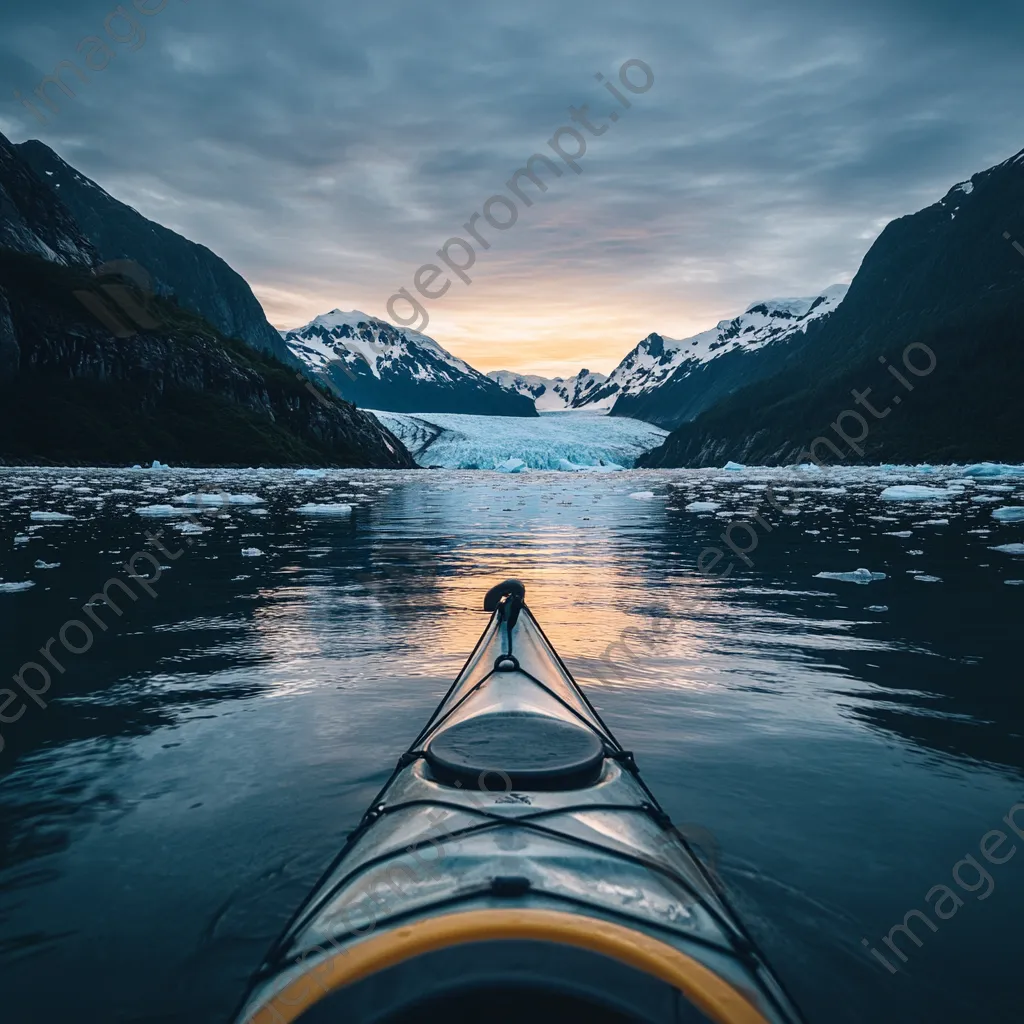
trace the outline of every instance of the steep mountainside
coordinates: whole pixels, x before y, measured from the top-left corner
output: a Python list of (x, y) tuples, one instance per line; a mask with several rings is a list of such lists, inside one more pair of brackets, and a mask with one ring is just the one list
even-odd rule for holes
[(737, 391), (673, 432), (664, 445), (641, 460), (647, 466), (716, 465), (730, 459), (741, 462), (784, 463), (803, 458), (817, 437), (827, 438), (834, 449), (821, 441), (813, 453), (824, 462), (1024, 460), (1024, 408), (1018, 392), (1024, 373), (1024, 258), (1011, 243), (1024, 235), (1024, 152), (958, 185), (933, 206), (890, 223), (870, 249), (842, 304), (827, 318), (809, 327), (803, 337), (786, 346), (784, 361), (772, 377)]
[(634, 348), (613, 371), (604, 386), (591, 394), (591, 402), (596, 406), (612, 406), (612, 414), (640, 418), (669, 429), (689, 420), (730, 392), (775, 372), (788, 346), (805, 333), (809, 325), (828, 315), (840, 305), (847, 290), (845, 285), (834, 285), (817, 295), (805, 298), (767, 300), (752, 304), (742, 315), (720, 322), (716, 327), (684, 340), (673, 340), (654, 333)]
[(608, 378), (604, 375), (584, 369), (571, 378), (546, 378), (534, 375), (523, 375), (508, 371), (491, 371), (486, 375), (505, 389), (528, 398), (533, 401), (538, 412), (578, 409), (588, 405), (594, 393)]
[(287, 363), (292, 361), (276, 330), (270, 324), (246, 281), (212, 251), (139, 214), (131, 207), (113, 198), (101, 187), (69, 165), (43, 143), (32, 139), (14, 147), (22, 158), (67, 207), (104, 262), (124, 258), (137, 262), (152, 278), (158, 294), (174, 295), (181, 306), (200, 315), (226, 337), (238, 337), (252, 346), (271, 353)]
[(431, 338), (356, 310), (347, 312), (336, 309), (300, 328), (281, 333), (292, 353), (314, 372), (326, 375), (340, 394), (361, 407), (400, 412), (449, 412), (515, 416), (537, 416), (532, 400), (505, 390), (494, 381), (451, 354)]
[[(99, 464), (161, 461), (198, 465), (259, 465), (304, 464), (374, 467), (409, 467), (414, 464), (402, 443), (370, 416), (316, 388), (272, 356), (219, 333), (205, 321), (166, 298), (145, 298), (127, 279), (99, 281), (92, 270), (98, 256), (79, 231), (69, 210), (38, 180), (4, 136), (0, 137), (0, 463)], [(123, 312), (130, 300), (152, 325), (118, 338), (88, 307), (100, 308), (113, 297)]]

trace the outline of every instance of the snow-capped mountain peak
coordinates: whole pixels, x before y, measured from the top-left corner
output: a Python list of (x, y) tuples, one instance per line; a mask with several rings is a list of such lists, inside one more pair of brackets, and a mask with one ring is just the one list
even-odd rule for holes
[(557, 411), (579, 408), (585, 405), (595, 390), (608, 379), (605, 375), (584, 369), (570, 378), (547, 378), (535, 375), (523, 375), (508, 371), (491, 371), (487, 375), (502, 387), (533, 400), (538, 412)]
[(810, 323), (829, 313), (839, 305), (848, 290), (846, 285), (836, 284), (811, 297), (770, 299), (752, 303), (740, 316), (719, 322), (715, 327), (686, 339), (673, 339), (654, 333), (639, 343), (612, 372), (603, 386), (591, 393), (589, 408), (610, 408), (622, 396), (636, 396), (653, 391), (673, 377), (696, 369), (730, 353), (756, 351), (805, 331)]
[(335, 309), (314, 319), (302, 327), (280, 332), (291, 352), (317, 373), (326, 374), (343, 395), (360, 406), (406, 412), (438, 411), (492, 413), (506, 415), (532, 415), (536, 413), (525, 400), (498, 387), (493, 381), (444, 349), (432, 338), (358, 310)]

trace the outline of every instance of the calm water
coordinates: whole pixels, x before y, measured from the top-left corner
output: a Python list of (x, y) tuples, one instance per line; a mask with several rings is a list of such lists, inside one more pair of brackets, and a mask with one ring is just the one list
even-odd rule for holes
[[(904, 503), (878, 497), (890, 483), (944, 484), (959, 471), (759, 472), (749, 470), (611, 474), (335, 473), (311, 480), (288, 472), (0, 472), (0, 580), (36, 586), (0, 595), (0, 669), (8, 680), (112, 576), (152, 529), (163, 529), (162, 577), (118, 619), (79, 657), (53, 647), (62, 668), (45, 697), (0, 734), (0, 998), (4, 1022), (224, 1022), (251, 970), (356, 821), (463, 661), (486, 619), (478, 609), (486, 587), (507, 575), (518, 575), (543, 626), (677, 822), (700, 824), (718, 838), (721, 872), (747, 920), (813, 1022), (1020, 1020), (1024, 851), (998, 867), (980, 858), (979, 842), (1024, 795), (1024, 703), (1020, 667), (1024, 593), (1024, 558), (990, 548), (1024, 540), (1024, 523), (997, 522), (992, 510), (1024, 503), (1024, 476), (961, 480), (944, 501)], [(923, 926), (896, 976), (870, 957), (860, 940), (874, 944), (939, 884), (954, 886), (964, 904), (933, 933)], [(700, 576), (693, 565), (734, 514), (761, 508), (773, 529), (728, 579)], [(184, 536), (180, 517), (144, 518), (135, 509), (216, 488), (266, 499), (263, 505), (234, 504), (201, 514), (203, 532)], [(986, 865), (992, 880), (971, 893), (955, 886), (951, 871), (967, 853)], [(312, 516), (293, 511), (305, 502), (352, 502), (352, 516)], [(867, 585), (813, 578), (863, 567), (888, 576)], [(792, 514), (784, 520), (761, 499), (765, 478)], [(55, 523), (30, 518), (48, 510), (74, 516)], [(718, 509), (686, 511), (696, 500), (720, 502)], [(963, 885), (974, 886), (977, 872), (961, 867)]]

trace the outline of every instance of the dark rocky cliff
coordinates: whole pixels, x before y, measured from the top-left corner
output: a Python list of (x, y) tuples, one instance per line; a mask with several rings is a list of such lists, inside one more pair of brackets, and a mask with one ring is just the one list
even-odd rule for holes
[[(324, 465), (395, 468), (415, 465), (403, 445), (371, 416), (319, 389), (273, 356), (225, 335), (172, 299), (145, 296), (127, 279), (106, 279), (104, 292), (93, 270), (99, 255), (84, 237), (69, 210), (36, 177), (5, 138), (0, 135), (0, 463), (119, 464), (160, 460), (181, 465)], [(111, 322), (129, 321), (124, 309), (136, 311), (130, 332), (111, 331), (108, 321), (94, 317), (83, 297), (101, 309), (112, 293), (121, 296)]]
[[(1024, 407), (1018, 394), (1024, 375), (1024, 258), (1011, 242), (1024, 240), (1024, 152), (956, 186), (933, 206), (890, 223), (870, 249), (842, 304), (829, 317), (809, 326), (803, 339), (786, 347), (782, 364), (772, 377), (736, 391), (670, 434), (664, 444), (639, 460), (646, 467), (722, 465), (727, 460), (765, 464), (788, 463), (801, 458), (819, 437), (816, 454), (827, 463), (1024, 461)], [(858, 393), (878, 414), (857, 400)]]
[(288, 364), (294, 360), (278, 333), (268, 322), (262, 308), (245, 280), (212, 251), (149, 219), (108, 194), (103, 188), (69, 165), (41, 141), (29, 140), (14, 147), (18, 154), (55, 196), (59, 197), (103, 261), (130, 259), (144, 268), (153, 279), (157, 293), (174, 295), (180, 305), (200, 315), (225, 336), (240, 338), (252, 346), (271, 353)]

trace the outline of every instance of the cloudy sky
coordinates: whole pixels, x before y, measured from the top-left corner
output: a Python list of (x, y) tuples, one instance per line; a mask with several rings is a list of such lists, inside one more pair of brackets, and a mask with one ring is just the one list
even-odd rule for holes
[[(954, 183), (1024, 148), (1024, 7), (1004, 0), (861, 0), (584, 3), (392, 0), (355, 4), (310, 0), (137, 0), (126, 7), (146, 34), (134, 50), (130, 25), (107, 0), (5, 0), (0, 18), (0, 130), (15, 141), (38, 137), (114, 195), (220, 254), (248, 279), (276, 327), (294, 327), (335, 306), (383, 315), (390, 298), (453, 235), (523, 165), (585, 103), (599, 136), (589, 136), (579, 175), (566, 168), (508, 230), (485, 229), (491, 249), (478, 251), (469, 286), (456, 277), (444, 297), (424, 303), (431, 319), (426, 332), (482, 370), (503, 368), (546, 373), (609, 368), (651, 330), (681, 338), (735, 314), (757, 299), (808, 294), (850, 278), (885, 222), (935, 201)], [(84, 62), (91, 34), (103, 38), (115, 55), (76, 89), (42, 125), (13, 93), (28, 94), (64, 58)], [(655, 83), (625, 110), (594, 75), (618, 83), (619, 67), (632, 58), (650, 65)]]

